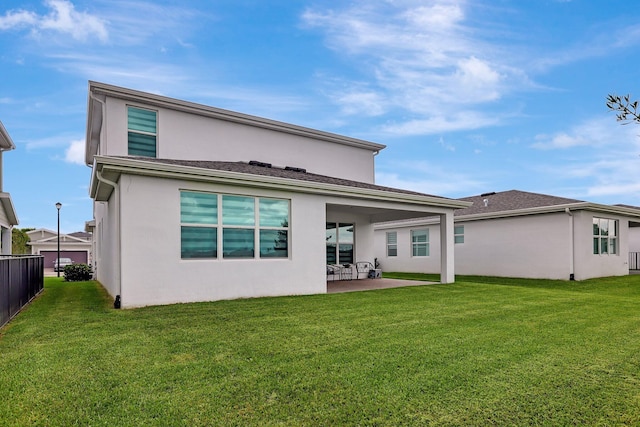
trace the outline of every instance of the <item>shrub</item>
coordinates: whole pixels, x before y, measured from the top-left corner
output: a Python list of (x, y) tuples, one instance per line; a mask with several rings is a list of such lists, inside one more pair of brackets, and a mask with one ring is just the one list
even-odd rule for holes
[(81, 264), (75, 264), (69, 265), (64, 267), (64, 277), (66, 281), (82, 281), (91, 280), (92, 276), (91, 268), (89, 265), (80, 263)]

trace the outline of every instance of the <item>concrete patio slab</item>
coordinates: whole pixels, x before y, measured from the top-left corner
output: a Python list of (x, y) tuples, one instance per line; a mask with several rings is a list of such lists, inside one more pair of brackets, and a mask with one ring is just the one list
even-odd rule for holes
[(438, 282), (417, 281), (411, 280), (390, 279), (381, 278), (377, 279), (365, 279), (351, 280), (331, 281), (327, 282), (327, 293), (333, 293), (352, 292), (370, 290), (394, 288), (412, 286), (420, 286), (433, 284), (437, 284)]

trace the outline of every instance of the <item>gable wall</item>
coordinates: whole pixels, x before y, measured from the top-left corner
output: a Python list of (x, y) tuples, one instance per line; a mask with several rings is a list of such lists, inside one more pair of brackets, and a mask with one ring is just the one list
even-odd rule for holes
[(275, 166), (291, 166), (304, 168), (313, 173), (372, 183), (374, 182), (374, 157), (371, 150), (358, 148), (255, 127), (162, 108), (158, 109), (141, 104), (129, 104), (116, 98), (107, 98), (106, 106), (106, 124), (99, 150), (100, 155), (127, 155), (127, 105), (158, 110), (158, 139), (157, 154), (159, 158), (187, 160), (240, 161), (256, 160), (271, 163)]

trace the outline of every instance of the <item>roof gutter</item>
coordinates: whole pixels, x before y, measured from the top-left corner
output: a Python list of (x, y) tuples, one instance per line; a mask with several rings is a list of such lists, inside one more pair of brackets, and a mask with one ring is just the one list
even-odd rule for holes
[[(240, 185), (306, 193), (347, 197), (380, 201), (398, 202), (423, 205), (428, 204), (444, 208), (452, 208), (456, 209), (469, 207), (471, 202), (426, 195), (388, 191), (367, 188), (353, 187), (331, 183), (324, 183), (286, 178), (201, 168), (177, 165), (163, 164), (125, 158), (117, 158), (102, 156), (96, 156), (96, 166), (99, 162), (100, 171), (118, 174), (125, 173), (147, 176), (210, 182), (224, 183), (232, 185)], [(93, 183), (90, 193), (95, 200), (99, 190)]]

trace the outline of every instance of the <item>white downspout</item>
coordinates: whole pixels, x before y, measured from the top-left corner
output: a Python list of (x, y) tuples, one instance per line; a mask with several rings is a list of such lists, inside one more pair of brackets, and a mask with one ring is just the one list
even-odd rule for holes
[(569, 280), (575, 280), (574, 264), (575, 252), (575, 247), (574, 224), (574, 218), (569, 207), (565, 207), (565, 211), (569, 216), (569, 227), (571, 243), (570, 246), (570, 252), (569, 263), (570, 275)]
[(120, 308), (121, 304), (121, 272), (122, 268), (121, 259), (121, 235), (120, 224), (121, 210), (119, 186), (116, 182), (107, 179), (102, 176), (100, 171), (96, 169), (96, 177), (99, 182), (106, 184), (114, 188), (114, 199), (117, 204), (116, 212), (115, 225), (116, 233), (115, 231), (116, 245), (116, 263), (117, 267), (116, 272), (116, 285), (117, 291), (114, 303), (114, 308)]

